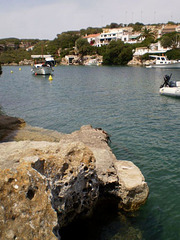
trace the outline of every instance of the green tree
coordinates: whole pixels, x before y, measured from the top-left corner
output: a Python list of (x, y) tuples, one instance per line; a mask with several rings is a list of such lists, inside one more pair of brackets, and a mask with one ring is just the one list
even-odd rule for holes
[(141, 37), (147, 39), (147, 38), (152, 39), (156, 38), (155, 37), (155, 34), (153, 33), (151, 29), (147, 29), (146, 27), (142, 29), (141, 33)]
[(169, 47), (173, 48), (177, 48), (179, 46), (180, 42), (180, 33), (174, 32), (166, 34), (165, 34), (162, 36), (160, 41), (162, 46), (165, 48)]
[(25, 51), (27, 50), (21, 49), (8, 49), (8, 50), (1, 53), (0, 58), (0, 62), (1, 64), (10, 63), (14, 62), (18, 64), (21, 60), (28, 59), (30, 59), (30, 54), (31, 56), (30, 52)]
[(67, 48), (71, 48), (75, 46), (75, 43), (76, 41), (79, 37), (79, 32), (73, 31), (68, 31), (70, 32), (65, 32), (59, 35), (58, 36), (57, 42), (56, 43), (59, 47), (60, 48), (64, 49)]
[(119, 61), (121, 65), (125, 65), (131, 60), (133, 56), (132, 49), (130, 46), (126, 46), (128, 47), (124, 47), (118, 57), (119, 57)]
[(118, 28), (119, 26), (119, 24), (115, 23), (111, 23), (110, 26), (111, 30), (113, 28)]
[(134, 32), (136, 32), (137, 30), (137, 32), (141, 31), (141, 30), (144, 25), (143, 23), (137, 22), (135, 24), (131, 23), (128, 24), (128, 27), (132, 27)]
[(86, 29), (82, 29), (80, 30), (80, 34), (81, 36), (85, 36), (87, 33), (87, 35), (91, 34), (95, 34), (100, 33), (102, 32), (102, 28), (96, 28), (98, 27), (92, 28), (93, 27), (89, 27)]
[(76, 47), (79, 53), (83, 55), (83, 56), (86, 55), (91, 54), (95, 54), (97, 52), (95, 47), (91, 46), (88, 42), (87, 39), (83, 38), (78, 38), (80, 39), (77, 39), (76, 43)]
[(106, 51), (103, 54), (103, 64), (106, 65), (126, 65), (132, 58), (133, 53), (132, 52), (132, 48), (130, 45), (126, 44), (125, 44), (120, 40), (116, 41), (111, 41), (109, 45), (106, 47)]
[(40, 41), (35, 45), (33, 50), (31, 54), (34, 54), (37, 55), (35, 54), (39, 55), (44, 54), (42, 55), (47, 54), (47, 45), (48, 41), (43, 40), (41, 41)]
[(178, 49), (173, 49), (166, 52), (166, 54), (168, 58), (168, 59), (179, 60), (180, 58), (180, 48), (176, 48)]

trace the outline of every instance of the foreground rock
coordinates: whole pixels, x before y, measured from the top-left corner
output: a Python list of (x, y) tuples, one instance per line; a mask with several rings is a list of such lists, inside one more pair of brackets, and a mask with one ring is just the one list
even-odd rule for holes
[(106, 196), (117, 197), (119, 202), (119, 207), (127, 211), (132, 211), (138, 209), (140, 206), (147, 198), (149, 190), (144, 178), (139, 168), (135, 166), (132, 162), (128, 161), (123, 161), (117, 160), (115, 156), (112, 152), (108, 144), (109, 137), (107, 133), (100, 129), (94, 129), (90, 126), (83, 126), (80, 130), (72, 133), (73, 134), (66, 135), (61, 138), (61, 143), (68, 143), (72, 142), (77, 141), (83, 142), (92, 151), (96, 161), (96, 170), (99, 181), (100, 187), (100, 198), (103, 198), (104, 194)]
[(14, 130), (17, 130), (24, 126), (25, 125), (25, 121), (22, 119), (14, 117), (10, 117), (5, 115), (0, 115), (0, 141), (4, 140), (6, 137), (10, 137), (15, 134), (16, 131)]
[(90, 215), (98, 202), (104, 199), (115, 199), (120, 208), (129, 211), (136, 210), (147, 199), (149, 190), (147, 185), (141, 172), (132, 162), (126, 161), (118, 161), (115, 157), (108, 145), (108, 137), (107, 133), (100, 129), (94, 129), (90, 126), (83, 126), (80, 130), (66, 135), (59, 136), (59, 142), (34, 141), (5, 142), (0, 144), (0, 151), (1, 155), (0, 162), (0, 209), (0, 239), (58, 239), (59, 229), (67, 225), (78, 217), (82, 217)]

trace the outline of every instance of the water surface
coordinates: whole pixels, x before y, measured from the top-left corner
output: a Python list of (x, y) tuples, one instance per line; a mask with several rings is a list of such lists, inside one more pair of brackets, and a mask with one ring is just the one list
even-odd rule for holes
[[(77, 130), (83, 125), (90, 124), (94, 127), (101, 127), (111, 135), (111, 148), (118, 159), (133, 161), (141, 170), (150, 188), (150, 194), (147, 202), (140, 210), (132, 214), (113, 214), (97, 220), (100, 223), (95, 226), (91, 223), (86, 224), (86, 239), (91, 239), (95, 240), (100, 239), (104, 240), (141, 239), (149, 240), (153, 239), (164, 240), (173, 240), (180, 239), (180, 232), (179, 228), (180, 216), (180, 193), (179, 189), (180, 181), (179, 173), (180, 167), (180, 99), (166, 97), (159, 95), (159, 87), (163, 80), (163, 75), (172, 73), (173, 80), (180, 80), (179, 74), (180, 70), (147, 69), (140, 67), (89, 67), (59, 66), (54, 69), (53, 81), (49, 81), (48, 77), (38, 76), (31, 76), (30, 67), (26, 67), (21, 67), (21, 72), (18, 67), (3, 67), (3, 73), (0, 79), (0, 100), (1, 110), (6, 114), (23, 118), (30, 125), (49, 129), (67, 133)], [(80, 235), (81, 227), (74, 234)]]

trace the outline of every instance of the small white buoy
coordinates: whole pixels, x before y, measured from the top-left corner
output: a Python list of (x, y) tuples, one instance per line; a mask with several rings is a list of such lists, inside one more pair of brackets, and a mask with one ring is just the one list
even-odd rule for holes
[(50, 74), (49, 79), (50, 81), (53, 80), (52, 76)]

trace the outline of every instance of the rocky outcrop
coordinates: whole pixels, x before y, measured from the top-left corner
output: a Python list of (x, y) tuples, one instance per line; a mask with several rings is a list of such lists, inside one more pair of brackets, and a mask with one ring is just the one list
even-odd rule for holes
[(93, 153), (96, 160), (95, 164), (96, 166), (96, 170), (99, 181), (100, 187), (100, 194), (99, 198), (103, 198), (105, 196), (113, 197), (118, 199), (119, 207), (127, 211), (132, 211), (138, 209), (140, 206), (147, 198), (149, 190), (144, 178), (139, 168), (135, 166), (132, 162), (128, 161), (123, 161), (117, 160), (115, 156), (112, 152), (108, 144), (109, 137), (107, 133), (101, 129), (94, 129), (90, 126), (83, 126), (80, 130), (72, 133), (61, 138), (61, 143), (65, 142), (66, 143), (77, 141), (83, 142)]
[(59, 227), (65, 226), (73, 220), (80, 214), (85, 215), (91, 212), (98, 198), (99, 190), (98, 178), (95, 169), (95, 159), (92, 152), (82, 143), (74, 143), (66, 145), (60, 145), (59, 143), (45, 142), (38, 142), (23, 141), (19, 142), (15, 142), (1, 143), (0, 147), (1, 157), (0, 166), (1, 164), (0, 179), (0, 197), (1, 201), (0, 208), (2, 209), (0, 217), (0, 239), (56, 239), (54, 235), (58, 236), (58, 231)]
[(23, 65), (21, 66), (26, 65), (32, 65), (34, 63), (33, 60), (29, 60), (25, 59), (23, 61), (22, 59), (19, 63), (19, 65)]
[(67, 55), (61, 59), (61, 65), (94, 65), (98, 66), (102, 65), (103, 61), (103, 57), (97, 54), (95, 55), (87, 55), (83, 56), (80, 54), (76, 54), (78, 55)]
[(25, 121), (22, 119), (14, 117), (10, 117), (5, 115), (0, 115), (0, 141), (4, 140), (6, 137), (10, 137), (15, 134), (15, 130), (16, 130), (20, 129), (24, 124), (25, 126)]
[(41, 176), (38, 172), (33, 169), (30, 163), (20, 163), (17, 167), (6, 169), (0, 170), (0, 235), (0, 239), (8, 240), (17, 239), (26, 239), (30, 240), (35, 239), (57, 239), (53, 233), (53, 229), (57, 226), (57, 219), (56, 212), (52, 208), (50, 198), (49, 199), (50, 192), (47, 187), (46, 179)]
[[(1, 155), (0, 162), (0, 209), (0, 239), (57, 239), (60, 228), (65, 226), (80, 216), (84, 217), (90, 215), (98, 202), (105, 199), (115, 200), (116, 204), (121, 208), (128, 211), (136, 210), (147, 199), (149, 190), (141, 171), (131, 162), (117, 160), (108, 145), (108, 134), (104, 131), (100, 129), (95, 129), (90, 126), (83, 126), (80, 130), (69, 134), (64, 134), (56, 136), (59, 142), (42, 141), (31, 141), (5, 142), (0, 144), (0, 151)], [(43, 138), (45, 134), (43, 131)], [(40, 139), (38, 134), (38, 140)]]
[(154, 60), (142, 60), (141, 56), (134, 56), (132, 60), (128, 62), (128, 64), (126, 65), (131, 66), (147, 66), (154, 63)]
[(128, 62), (128, 64), (126, 65), (131, 66), (142, 66), (143, 64), (141, 58), (138, 56), (134, 56), (132, 60)]

